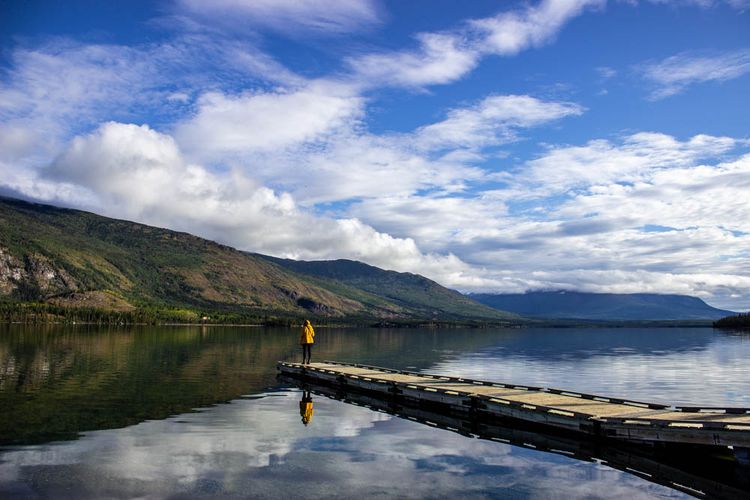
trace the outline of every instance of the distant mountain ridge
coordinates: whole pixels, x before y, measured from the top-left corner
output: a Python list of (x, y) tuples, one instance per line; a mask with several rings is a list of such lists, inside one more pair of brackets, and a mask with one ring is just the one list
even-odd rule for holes
[[(260, 257), (297, 273), (335, 281), (383, 297), (389, 301), (407, 309), (418, 311), (422, 316), (429, 317), (444, 314), (459, 316), (487, 317), (487, 307), (456, 291), (448, 289), (421, 275), (384, 270), (361, 262), (344, 259), (328, 261), (301, 261), (258, 255)], [(503, 311), (504, 317), (513, 317)]]
[[(341, 261), (292, 264), (286, 261), (244, 252), (185, 233), (104, 217), (91, 213), (0, 197), (0, 302), (43, 302), (66, 308), (93, 308), (126, 312), (157, 308), (183, 312), (186, 320), (196, 319), (209, 312), (236, 313), (261, 317), (270, 315), (287, 317), (356, 318), (387, 320), (464, 320), (497, 321), (515, 317), (478, 303), (421, 276), (387, 271), (353, 261)], [(394, 287), (404, 291), (421, 289), (423, 298), (411, 301), (388, 292)], [(341, 274), (316, 271), (327, 267), (338, 269)], [(358, 271), (357, 280), (348, 275), (349, 269)], [(363, 273), (371, 276), (361, 281)], [(302, 274), (305, 268), (312, 274)]]
[(491, 307), (515, 313), (529, 318), (600, 320), (714, 320), (733, 314), (733, 312), (712, 307), (699, 298), (693, 296), (644, 293), (627, 294), (593, 293), (570, 291), (539, 291), (520, 294), (468, 294), (473, 299)]

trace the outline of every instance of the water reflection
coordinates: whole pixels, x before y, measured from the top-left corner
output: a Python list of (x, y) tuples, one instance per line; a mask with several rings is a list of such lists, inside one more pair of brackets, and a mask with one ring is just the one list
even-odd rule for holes
[(664, 485), (695, 496), (722, 499), (750, 498), (750, 464), (735, 460), (732, 450), (725, 448), (709, 449), (701, 446), (641, 444), (602, 440), (549, 427), (538, 426), (517, 420), (453, 414), (446, 410), (388, 398), (381, 395), (358, 392), (341, 387), (331, 387), (311, 381), (282, 376), (280, 380), (303, 389), (305, 394), (310, 392), (353, 405), (369, 408), (372, 411), (383, 412), (436, 428), (444, 429), (468, 437), (501, 442), (548, 453), (562, 455), (582, 461), (603, 464), (654, 483)]
[(439, 361), (430, 369), (431, 373), (507, 382), (533, 386), (553, 387), (603, 395), (671, 404), (750, 407), (750, 366), (745, 361), (750, 355), (750, 336), (728, 335), (717, 330), (705, 329), (657, 329), (530, 330), (525, 336), (511, 338), (470, 352), (452, 353)]
[[(275, 386), (275, 361), (294, 359), (298, 354), (299, 330), (293, 329), (210, 327), (164, 327), (100, 328), (51, 326), (35, 327), (0, 325), (0, 407), (4, 408), (0, 426), (0, 444), (33, 443), (76, 438), (80, 431), (121, 427), (190, 411), (194, 408), (229, 401), (244, 394), (261, 392)], [(480, 332), (475, 336), (466, 331), (454, 336), (430, 331), (328, 329), (315, 346), (320, 358), (385, 364), (392, 366), (414, 365), (420, 368), (428, 367), (442, 357), (445, 351), (460, 352), (486, 346), (497, 339), (498, 333)]]
[[(677, 492), (605, 466), (491, 441), (482, 441), (286, 388), (276, 381), (275, 361), (299, 359), (299, 330), (282, 329), (201, 327), (150, 327), (124, 329), (0, 326), (0, 444), (11, 445), (0, 449), (0, 497), (55, 497), (88, 498), (212, 496), (274, 498), (286, 496), (331, 497), (373, 496), (430, 497), (567, 497), (645, 498), (679, 496)], [(554, 386), (646, 400), (739, 406), (750, 404), (750, 337), (727, 335), (707, 329), (573, 330), (387, 330), (325, 329), (316, 344), (316, 359), (326, 359), (537, 385)], [(308, 396), (314, 408), (305, 426), (301, 405)]]
[(655, 497), (680, 498), (680, 493), (597, 463), (590, 463), (497, 442), (467, 439), (462, 435), (325, 398), (315, 398), (315, 424), (306, 427), (299, 424), (298, 404), (303, 394), (295, 390), (284, 390), (259, 399), (242, 399), (193, 413), (119, 429), (87, 433), (77, 441), (23, 447), (5, 452), (0, 460), (0, 497), (27, 498), (131, 498), (135, 497), (168, 498), (216, 497), (229, 498), (361, 498), (382, 497), (415, 498), (521, 498), (538, 497), (646, 499)]
[(299, 411), (301, 418), (302, 423), (306, 426), (309, 425), (312, 419), (314, 411), (313, 404), (312, 393), (308, 390), (304, 390), (302, 393), (302, 397), (299, 403)]
[[(277, 329), (210, 327), (153, 327), (114, 329), (71, 327), (29, 327), (0, 325), (0, 444), (33, 443), (76, 438), (81, 431), (129, 426), (147, 419), (158, 419), (276, 387), (275, 362), (298, 359), (298, 329)], [(336, 360), (526, 384), (557, 387), (593, 393), (675, 403), (750, 406), (750, 338), (700, 329), (381, 330), (325, 329), (316, 344), (316, 358)]]

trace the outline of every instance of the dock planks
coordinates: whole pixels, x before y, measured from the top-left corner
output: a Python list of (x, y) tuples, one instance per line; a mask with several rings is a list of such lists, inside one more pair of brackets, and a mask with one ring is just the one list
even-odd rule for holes
[(368, 366), (328, 361), (304, 365), (299, 363), (278, 362), (278, 369), (283, 374), (335, 386), (344, 386), (349, 390), (358, 390), (380, 394), (385, 398), (395, 398), (444, 407), (451, 412), (475, 412), (489, 417), (512, 418), (524, 421), (617, 440), (693, 444), (742, 448), (750, 448), (750, 410), (743, 408), (710, 408), (674, 406), (601, 396), (551, 388), (536, 387), (418, 373)]
[(348, 389), (340, 385), (320, 384), (303, 377), (291, 377), (282, 375), (281, 379), (317, 395), (368, 408), (373, 411), (390, 414), (432, 427), (459, 434), (468, 438), (477, 438), (560, 455), (583, 461), (600, 463), (651, 482), (669, 487), (698, 498), (710, 498), (720, 500), (733, 500), (750, 497), (750, 464), (733, 459), (733, 450), (712, 448), (709, 454), (703, 446), (679, 446), (674, 447), (609, 440), (603, 442), (585, 435), (558, 431), (551, 427), (536, 426), (532, 429), (522, 421), (505, 419), (494, 422), (486, 420), (479, 421), (470, 413), (456, 415), (439, 407), (430, 408), (398, 401), (380, 394)]

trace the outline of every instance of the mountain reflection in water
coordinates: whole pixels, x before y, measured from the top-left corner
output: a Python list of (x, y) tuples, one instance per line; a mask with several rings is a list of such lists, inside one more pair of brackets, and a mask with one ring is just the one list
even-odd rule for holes
[[(304, 394), (276, 381), (275, 363), (279, 360), (299, 360), (298, 330), (214, 327), (148, 327), (124, 329), (0, 326), (0, 441), (0, 497), (55, 497), (88, 498), (214, 496), (272, 498), (295, 496), (323, 497), (382, 496), (424, 497), (469, 496), (645, 498), (683, 496), (680, 492), (606, 466), (492, 441), (482, 441), (313, 395), (314, 413), (304, 426), (299, 406)], [(749, 338), (705, 329), (419, 330), (319, 329), (312, 359), (325, 359), (510, 381), (523, 384), (563, 386), (582, 391), (629, 396), (647, 400), (745, 406), (750, 393)]]

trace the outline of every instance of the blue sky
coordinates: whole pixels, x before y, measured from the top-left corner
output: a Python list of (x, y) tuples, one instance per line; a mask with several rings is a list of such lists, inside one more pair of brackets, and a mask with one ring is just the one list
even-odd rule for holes
[(391, 269), (420, 273), (461, 291), (517, 292), (532, 289), (573, 289), (603, 292), (654, 292), (698, 295), (714, 305), (739, 310), (750, 309), (750, 118), (750, 4), (745, 0), (549, 0), (521, 2), (286, 0), (171, 0), (157, 3), (0, 1), (0, 192), (186, 231), (251, 251), (303, 259), (353, 258)]

